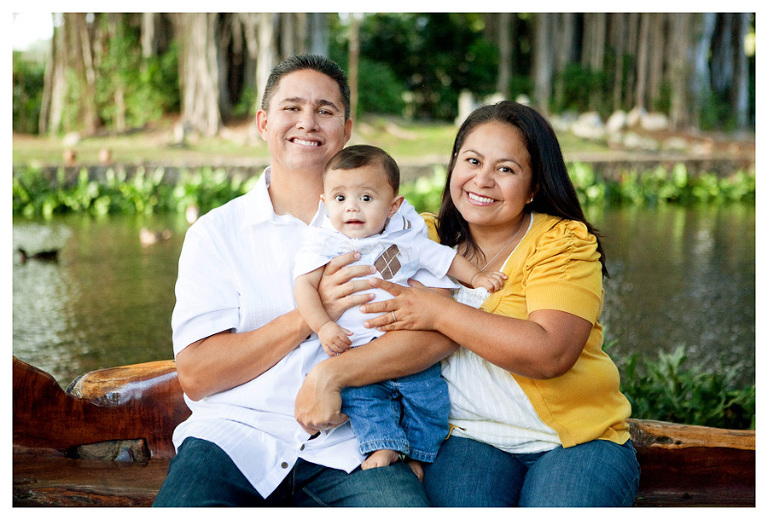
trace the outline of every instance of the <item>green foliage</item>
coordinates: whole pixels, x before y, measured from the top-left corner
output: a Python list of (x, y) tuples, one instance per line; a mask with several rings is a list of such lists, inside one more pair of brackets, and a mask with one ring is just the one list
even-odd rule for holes
[(115, 127), (119, 118), (124, 117), (126, 127), (140, 127), (151, 121), (160, 119), (164, 112), (179, 106), (176, 47), (172, 46), (170, 51), (163, 56), (144, 59), (141, 54), (141, 47), (138, 41), (139, 36), (137, 30), (125, 22), (118, 26), (118, 34), (109, 40), (106, 51), (98, 65), (97, 71), (101, 80), (97, 84), (97, 99), (100, 115), (107, 127)]
[(493, 93), (498, 62), (498, 52), (494, 44), (484, 40), (482, 15), (467, 13), (435, 13), (421, 14), (399, 13), (378, 13), (364, 17), (361, 26), (360, 39), (361, 55), (373, 61), (388, 64), (397, 80), (410, 95), (409, 113), (418, 119), (453, 120), (456, 116), (458, 95), (464, 89), (479, 95)]
[(44, 84), (44, 65), (38, 62), (26, 60), (21, 53), (13, 51), (13, 114), (12, 123), (14, 132), (25, 133), (38, 133), (39, 120)]
[(393, 114), (398, 116), (404, 114), (405, 102), (404, 94), (405, 90), (403, 85), (395, 76), (391, 68), (383, 63), (361, 58), (359, 65), (359, 100), (358, 113)]
[(442, 195), (446, 180), (446, 171), (444, 167), (436, 167), (433, 176), (424, 176), (411, 183), (404, 184), (400, 190), (400, 194), (404, 196), (414, 207), (418, 213), (427, 212), (437, 213), (440, 207)]
[[(246, 180), (237, 176), (230, 178), (224, 170), (205, 167), (193, 171), (183, 170), (174, 184), (165, 180), (165, 171), (161, 166), (149, 172), (140, 168), (133, 177), (127, 178), (124, 170), (107, 169), (104, 181), (90, 180), (86, 169), (81, 170), (75, 182), (66, 182), (64, 169), (59, 169), (53, 181), (45, 177), (39, 168), (23, 167), (13, 172), (13, 213), (29, 216), (71, 212), (88, 212), (96, 214), (129, 213), (183, 212), (191, 204), (195, 204), (204, 212), (248, 191), (256, 177)], [(729, 177), (720, 178), (711, 172), (691, 177), (682, 163), (674, 166), (671, 172), (661, 167), (641, 174), (634, 171), (623, 172), (619, 181), (601, 179), (587, 163), (573, 163), (568, 167), (580, 200), (583, 207), (613, 205), (651, 205), (661, 203), (699, 204), (718, 204), (734, 202), (755, 203), (755, 174), (739, 171)], [(446, 179), (445, 167), (436, 166), (433, 174), (402, 185), (400, 191), (419, 212), (438, 212)]]
[[(735, 202), (755, 203), (755, 174), (743, 171), (739, 171), (728, 177), (720, 177), (713, 173), (703, 173), (695, 176), (689, 175), (684, 164), (678, 162), (670, 171), (660, 166), (653, 170), (642, 172), (631, 170), (621, 172), (617, 180), (606, 179), (596, 174), (592, 165), (577, 162), (569, 164), (569, 173), (576, 189), (580, 202), (584, 207), (612, 205), (652, 205), (662, 203), (698, 204), (721, 204)], [(438, 211), (446, 176), (444, 168), (437, 168), (433, 177), (419, 179), (413, 183), (402, 186), (401, 191), (419, 211)]]
[(13, 177), (13, 214), (27, 217), (42, 216), (49, 219), (53, 214), (75, 213), (88, 213), (94, 215), (121, 214), (145, 214), (178, 212), (182, 213), (191, 205), (197, 206), (202, 214), (250, 190), (258, 176), (246, 180), (237, 176), (230, 179), (224, 169), (201, 168), (195, 171), (183, 170), (175, 183), (167, 182), (165, 169), (160, 167), (150, 171), (140, 168), (128, 179), (124, 170), (107, 169), (103, 181), (91, 180), (86, 169), (80, 169), (74, 182), (67, 182), (65, 169), (58, 169), (54, 183), (45, 177), (42, 171), (35, 168), (21, 169)]
[(578, 63), (569, 63), (556, 81), (563, 81), (563, 95), (562, 106), (552, 107), (557, 111), (572, 110), (582, 112), (587, 111), (593, 108), (590, 103), (596, 92), (600, 92), (599, 99), (610, 99), (607, 93), (608, 77), (606, 72), (601, 70), (594, 71)]
[(688, 368), (684, 366), (687, 359), (684, 347), (679, 346), (673, 353), (660, 353), (657, 360), (641, 360), (637, 354), (632, 354), (625, 361), (616, 362), (622, 374), (622, 391), (632, 404), (632, 416), (641, 419), (649, 419), (735, 429), (755, 429), (756, 399), (756, 385), (739, 388), (736, 383), (736, 368), (726, 369), (721, 366), (714, 370), (699, 365)]

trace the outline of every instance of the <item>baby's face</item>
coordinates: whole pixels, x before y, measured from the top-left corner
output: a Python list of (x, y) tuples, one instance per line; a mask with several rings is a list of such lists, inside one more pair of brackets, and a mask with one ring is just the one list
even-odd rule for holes
[(334, 228), (350, 238), (362, 238), (381, 233), (385, 226), (387, 219), (393, 215), (399, 207), (402, 197), (396, 196), (392, 188), (387, 181), (386, 174), (379, 165), (375, 164), (349, 170), (330, 170), (325, 174), (324, 185), (324, 192), (321, 197), (327, 208), (331, 222)]

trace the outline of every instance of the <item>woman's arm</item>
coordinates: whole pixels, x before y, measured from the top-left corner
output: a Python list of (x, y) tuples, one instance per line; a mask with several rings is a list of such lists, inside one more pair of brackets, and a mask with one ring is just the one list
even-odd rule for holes
[[(196, 400), (236, 387), (257, 377), (273, 366), (311, 334), (311, 330), (296, 309), (253, 331), (237, 333), (224, 331), (192, 343), (176, 355), (176, 363), (179, 380), (183, 390), (191, 399)], [(348, 253), (332, 260), (326, 267), (318, 289), (330, 318), (337, 319), (347, 308), (370, 301), (373, 295), (362, 291), (371, 287), (366, 280), (352, 280), (371, 273), (372, 266), (348, 266), (359, 258), (359, 254)]]
[(397, 322), (386, 319), (387, 314), (370, 319), (368, 324), (386, 331), (407, 330), (437, 330), (492, 363), (514, 373), (536, 379), (547, 379), (562, 375), (574, 365), (588, 339), (593, 325), (582, 318), (565, 312), (553, 310), (541, 310), (532, 312), (527, 319), (518, 319), (484, 312), (454, 301), (444, 301), (435, 297), (415, 281), (410, 289), (381, 280), (371, 280), (371, 284), (386, 290), (396, 297), (392, 299), (363, 305), (364, 312), (378, 313), (395, 311)]

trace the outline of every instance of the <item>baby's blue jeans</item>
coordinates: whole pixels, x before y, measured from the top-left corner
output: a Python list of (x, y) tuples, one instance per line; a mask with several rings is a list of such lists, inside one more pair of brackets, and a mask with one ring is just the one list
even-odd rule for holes
[(439, 363), (419, 373), (362, 387), (349, 387), (342, 390), (343, 412), (349, 416), (351, 425), (360, 444), (361, 453), (366, 454), (383, 449), (394, 450), (421, 462), (432, 462), (437, 454), (438, 449), (448, 433), (448, 418), (450, 407), (447, 385), (441, 374)]

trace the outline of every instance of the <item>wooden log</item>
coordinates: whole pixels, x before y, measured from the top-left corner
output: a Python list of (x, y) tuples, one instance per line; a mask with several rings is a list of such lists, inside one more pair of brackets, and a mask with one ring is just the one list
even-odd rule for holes
[(118, 440), (144, 439), (151, 457), (169, 459), (175, 454), (171, 439), (174, 427), (188, 417), (190, 412), (184, 403), (173, 362), (149, 363), (94, 372), (82, 377), (74, 386), (74, 394), (65, 393), (51, 375), (13, 357), (13, 407), (14, 413), (13, 436), (14, 446), (53, 449), (64, 453), (81, 445)]
[(683, 425), (658, 421), (630, 419), (631, 434), (641, 467), (640, 489), (635, 504), (639, 506), (755, 506), (755, 430), (732, 430), (692, 425)]
[[(150, 505), (166, 474), (169, 460), (174, 454), (171, 438), (174, 427), (190, 415), (184, 402), (173, 362), (164, 361), (96, 371), (82, 376), (65, 393), (50, 375), (14, 358), (13, 373), (14, 505), (84, 505), (105, 506)], [(631, 433), (641, 467), (640, 487), (635, 506), (755, 506), (755, 432), (751, 430), (732, 430), (645, 420), (629, 419)]]

